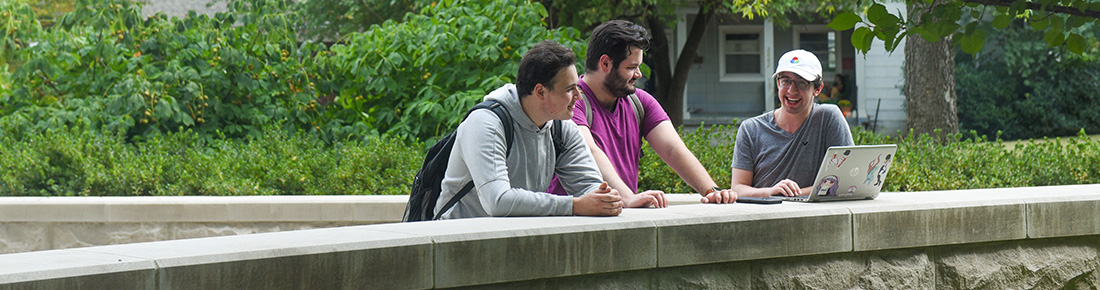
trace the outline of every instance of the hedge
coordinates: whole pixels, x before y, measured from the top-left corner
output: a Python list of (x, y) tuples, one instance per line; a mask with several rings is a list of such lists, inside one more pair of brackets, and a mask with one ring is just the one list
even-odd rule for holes
[[(146, 141), (128, 142), (122, 134), (105, 134), (77, 126), (73, 128), (18, 132), (0, 128), (0, 195), (13, 196), (266, 195), (308, 195), (407, 194), (412, 178), (422, 161), (424, 144), (391, 137), (377, 137), (362, 141), (327, 142), (312, 134), (267, 128), (260, 137), (235, 139), (222, 136), (209, 141), (190, 131), (150, 136)], [(884, 191), (916, 191), (1100, 183), (1100, 143), (1081, 132), (1078, 137), (1046, 139), (1006, 146), (1002, 141), (990, 141), (975, 134), (953, 134), (934, 137), (927, 135), (894, 138), (857, 129), (852, 131), (857, 144), (898, 144), (898, 152)], [(729, 183), (730, 162), (736, 130), (729, 126), (707, 126), (683, 134), (685, 142), (722, 187)], [(693, 191), (646, 145), (642, 162), (640, 188), (679, 192)]]

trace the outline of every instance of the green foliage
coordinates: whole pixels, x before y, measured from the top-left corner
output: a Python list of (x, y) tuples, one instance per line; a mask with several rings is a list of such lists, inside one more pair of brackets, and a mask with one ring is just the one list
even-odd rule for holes
[(213, 17), (192, 14), (182, 19), (156, 15), (142, 20), (140, 7), (125, 1), (96, 1), (82, 0), (77, 2), (75, 11), (64, 15), (57, 25), (25, 36), (29, 44), (13, 53), (11, 59), (20, 63), (12, 76), (12, 81), (23, 84), (10, 94), (0, 96), (0, 104), (4, 104), (3, 118), (21, 120), (12, 124), (43, 129), (82, 124), (110, 131), (124, 131), (127, 137), (143, 138), (184, 128), (192, 130), (205, 138), (221, 133), (231, 137), (260, 136), (262, 126), (283, 125), (288, 130), (305, 130), (326, 136), (366, 136), (374, 133), (364, 127), (323, 118), (324, 100), (313, 84), (317, 77), (314, 57), (324, 47), (311, 42), (298, 43), (294, 26), (298, 21), (294, 14), (286, 13), (286, 3), (270, 0), (239, 1), (229, 4), (231, 13), (220, 13)]
[(445, 1), (424, 8), (420, 14), (408, 14), (402, 22), (389, 20), (362, 33), (349, 36), (346, 43), (334, 45), (322, 58), (325, 65), (318, 70), (325, 80), (319, 83), (321, 91), (332, 96), (339, 109), (334, 117), (350, 122), (365, 122), (396, 136), (425, 139), (432, 143), (432, 138), (453, 130), (461, 120), (465, 112), (490, 91), (514, 80), (520, 57), (533, 45), (547, 39), (556, 40), (583, 56), (585, 46), (576, 30), (569, 28), (549, 30), (540, 25), (547, 12), (537, 3), (498, 0)]
[[(736, 135), (736, 128), (730, 125), (716, 125), (708, 126), (702, 125), (697, 129), (686, 133), (682, 126), (678, 131), (683, 132), (681, 137), (687, 147), (699, 160), (720, 187), (727, 187), (730, 183), (734, 142)], [(657, 189), (672, 193), (694, 192), (695, 190), (687, 184), (646, 143), (643, 147), (643, 155), (639, 163), (639, 190)]]
[[(1100, 183), (1100, 141), (1088, 137), (1082, 129), (1077, 137), (1020, 143), (1010, 148), (1000, 140), (992, 141), (974, 132), (969, 134), (927, 135), (916, 136), (912, 133), (901, 138), (893, 138), (856, 128), (852, 131), (856, 145), (887, 144), (898, 144), (898, 150), (883, 191), (923, 191)], [(736, 132), (734, 128), (727, 126), (712, 126), (682, 134), (684, 141), (720, 186), (725, 187), (729, 184), (731, 159)], [(677, 193), (694, 192), (689, 186), (646, 145), (641, 163), (640, 189), (654, 189)]]
[(1045, 139), (1041, 142), (1027, 142), (1018, 144), (1013, 148), (1008, 148), (1000, 141), (990, 141), (972, 132), (967, 138), (962, 134), (950, 134), (941, 138), (932, 138), (927, 135), (915, 136), (911, 133), (897, 142), (898, 146), (897, 160), (892, 168), (884, 190), (891, 191), (914, 191), (1060, 185), (1096, 183), (1100, 181), (1100, 142), (1090, 138), (1082, 131), (1078, 137), (1064, 139)]
[(271, 128), (263, 130), (263, 138), (229, 139), (223, 137), (208, 141), (193, 131), (152, 136), (143, 142), (133, 143), (125, 141), (123, 135), (102, 135), (86, 129), (75, 127), (71, 129), (55, 129), (22, 133), (5, 130), (0, 136), (0, 192), (5, 195), (77, 196), (142, 195), (297, 195), (407, 194), (414, 175), (423, 157), (419, 144), (411, 144), (387, 136), (365, 141), (342, 141), (330, 144), (308, 134), (289, 134), (282, 130)]
[[(1025, 19), (1034, 30), (1043, 32), (1042, 40), (1048, 47), (1064, 47), (1071, 52), (1078, 54), (1085, 53), (1089, 47), (1088, 34), (1079, 28), (1088, 24), (1100, 24), (1100, 4), (1090, 0), (1046, 0), (978, 1), (953, 0), (941, 1), (905, 0), (906, 5), (910, 11), (905, 15), (900, 11), (890, 12), (878, 1), (871, 1), (864, 12), (866, 19), (855, 13), (842, 13), (834, 16), (830, 27), (837, 30), (857, 29), (850, 40), (857, 51), (865, 53), (871, 48), (872, 40), (877, 38), (883, 42), (887, 51), (893, 51), (904, 38), (916, 35), (929, 42), (949, 39), (966, 53), (975, 54), (982, 50), (986, 43), (989, 28), (979, 28), (979, 23), (992, 22), (995, 29), (1004, 29), (1012, 19)], [(852, 2), (835, 0), (826, 3), (845, 3)], [(860, 1), (855, 1), (855, 6), (868, 5)], [(861, 22), (865, 27), (854, 28)]]
[(418, 13), (423, 7), (430, 6), (432, 0), (305, 0), (294, 3), (294, 9), (302, 14), (305, 22), (304, 29), (300, 35), (318, 41), (335, 41), (352, 34), (364, 31), (375, 25), (381, 24), (388, 20), (400, 20), (408, 13)]
[[(998, 37), (990, 40), (999, 44), (975, 57), (964, 55), (957, 55), (955, 72), (959, 123), (964, 130), (975, 130), (978, 134), (993, 136), (999, 134), (1001, 138), (1009, 140), (1055, 136), (1073, 136), (1083, 127), (1090, 134), (1100, 133), (1100, 108), (1086, 104), (1094, 104), (1100, 101), (1095, 94), (1100, 88), (1096, 75), (1100, 74), (1100, 46), (1095, 46), (1082, 54), (1067, 53), (1064, 49), (1050, 49), (1041, 39), (1042, 34), (1023, 27), (1023, 22), (1017, 22), (1002, 29)], [(1087, 29), (1095, 26), (1090, 24), (1082, 27)]]
[[(126, 142), (122, 134), (99, 134), (85, 128), (15, 131), (6, 123), (0, 122), (0, 195), (32, 196), (185, 195), (282, 195), (406, 194), (423, 158), (422, 144), (408, 142), (392, 137), (381, 137), (363, 141), (324, 142), (314, 135), (269, 128), (263, 130), (263, 138), (230, 139), (223, 137), (208, 140), (191, 131), (158, 135), (141, 142)], [(1047, 139), (1007, 146), (1001, 140), (991, 141), (976, 134), (924, 135), (895, 138), (857, 129), (852, 131), (856, 145), (897, 143), (898, 151), (884, 191), (917, 191), (1100, 183), (1100, 142), (1080, 132), (1078, 137)], [(711, 126), (684, 133), (683, 140), (721, 186), (729, 185), (730, 163), (736, 131), (732, 126)], [(693, 192), (647, 145), (641, 163), (640, 188), (679, 192)]]
[(73, 12), (64, 15), (56, 26), (44, 28), (36, 23), (34, 11), (27, 6), (4, 3), (8, 16), (0, 29), (14, 36), (0, 44), (1, 65), (11, 62), (14, 73), (0, 77), (0, 84), (17, 83), (24, 85), (0, 88), (0, 118), (11, 119), (10, 125), (39, 129), (84, 125), (112, 132), (122, 131), (129, 140), (139, 140), (169, 132), (192, 130), (204, 139), (223, 134), (229, 138), (260, 137), (263, 127), (278, 126), (289, 132), (304, 131), (326, 140), (357, 139), (384, 133), (412, 139), (428, 139), (454, 129), (465, 110), (490, 90), (512, 80), (522, 53), (544, 39), (555, 39), (583, 55), (579, 33), (571, 29), (546, 30), (541, 23), (547, 12), (537, 3), (507, 0), (445, 1), (423, 7), (423, 14), (409, 14), (402, 23), (389, 20), (366, 31), (348, 35), (347, 42), (330, 47), (311, 41), (300, 41), (298, 28), (307, 23), (288, 0), (232, 0), (228, 5), (230, 12), (209, 16), (191, 14), (181, 19), (157, 15), (142, 19), (140, 7), (125, 0), (79, 0)]

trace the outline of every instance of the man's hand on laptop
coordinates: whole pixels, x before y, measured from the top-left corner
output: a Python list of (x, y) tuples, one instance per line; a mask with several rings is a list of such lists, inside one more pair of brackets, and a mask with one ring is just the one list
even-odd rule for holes
[(771, 193), (768, 195), (775, 196), (797, 196), (802, 194), (800, 189), (797, 183), (789, 179), (784, 179), (779, 182), (771, 188)]

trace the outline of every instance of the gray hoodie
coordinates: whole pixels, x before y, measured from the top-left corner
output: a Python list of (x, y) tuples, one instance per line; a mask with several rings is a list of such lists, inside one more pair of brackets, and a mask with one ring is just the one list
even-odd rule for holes
[[(507, 84), (487, 95), (484, 99), (499, 101), (513, 119), (514, 137), (510, 155), (506, 155), (506, 141), (501, 120), (489, 110), (479, 110), (472, 113), (458, 126), (456, 139), (442, 184), (442, 191), (436, 205), (436, 213), (467, 182), (474, 180), (474, 188), (441, 218), (446, 219), (493, 216), (531, 216), (572, 215), (572, 198), (597, 189), (602, 181), (602, 177), (592, 156), (575, 123), (568, 120), (563, 121), (563, 140), (566, 148), (560, 159), (556, 159), (551, 133), (554, 122), (547, 122), (542, 128), (538, 128), (522, 109), (514, 84)], [(572, 196), (559, 196), (546, 193), (554, 173), (558, 173), (564, 187)]]

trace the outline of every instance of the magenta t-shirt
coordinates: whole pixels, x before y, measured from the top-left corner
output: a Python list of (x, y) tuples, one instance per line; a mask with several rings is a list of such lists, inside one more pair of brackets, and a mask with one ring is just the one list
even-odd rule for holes
[[(594, 93), (582, 79), (579, 83), (580, 87), (592, 108), (592, 120), (591, 125), (586, 118), (585, 111), (585, 102), (581, 101), (577, 102), (572, 120), (578, 125), (588, 127), (596, 143), (608, 157), (620, 177), (631, 190), (637, 192), (639, 173), (639, 160), (641, 155), (642, 137), (646, 135), (661, 122), (670, 120), (667, 114), (653, 96), (641, 89), (637, 89), (635, 93), (638, 97), (645, 111), (642, 126), (639, 130), (633, 106), (628, 98), (619, 98), (613, 111), (601, 106)], [(555, 176), (551, 183), (548, 192), (559, 195), (567, 194)]]

